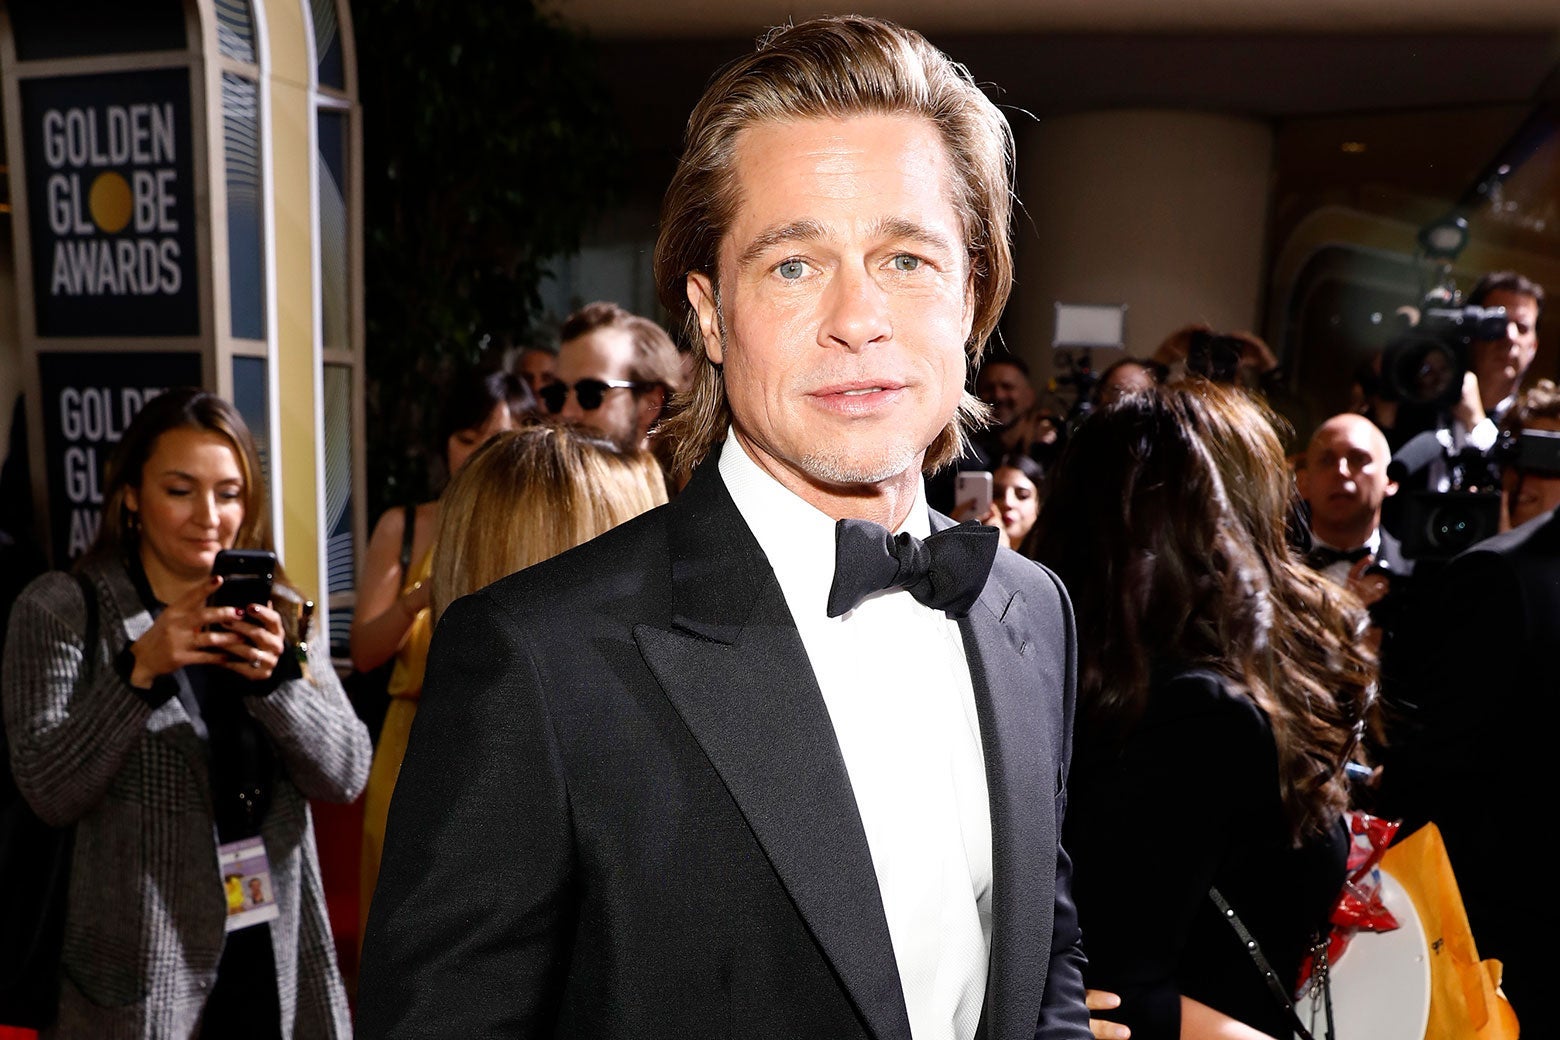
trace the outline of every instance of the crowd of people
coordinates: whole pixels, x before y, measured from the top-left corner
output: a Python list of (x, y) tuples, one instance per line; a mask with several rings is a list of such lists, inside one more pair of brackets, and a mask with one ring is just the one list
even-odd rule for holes
[[(913, 33), (872, 19), (838, 17), (789, 27), (713, 82), (695, 111), (656, 253), (657, 284), (686, 341), (609, 301), (587, 304), (561, 324), (558, 349), (522, 349), (509, 370), (460, 373), (449, 382), (433, 444), (446, 472), (441, 494), (380, 516), (363, 557), (351, 634), (352, 668), (387, 676), (390, 705), (375, 735), (356, 715), (300, 593), (274, 560), (263, 598), (228, 602), (218, 561), (228, 550), (273, 550), (254, 442), (230, 403), (193, 388), (149, 400), (109, 460), (99, 540), (73, 570), (41, 576), (14, 603), (0, 670), (10, 770), (27, 807), (71, 840), (51, 1037), (276, 1037), (349, 1036), (355, 1025), (332, 938), (308, 801), (364, 801), (357, 1027), (364, 1035), (795, 1036), (1273, 1038), (1295, 1034), (1294, 983), (1326, 937), (1350, 845), (1343, 814), (1355, 806), (1442, 828), (1482, 952), (1498, 958), (1527, 1035), (1547, 1036), (1542, 982), (1556, 966), (1538, 856), (1520, 852), (1555, 702), (1549, 655), (1560, 619), (1560, 473), (1514, 447), (1524, 431), (1560, 432), (1560, 391), (1546, 379), (1526, 390), (1544, 289), (1509, 271), (1486, 277), (1469, 299), (1506, 310), (1506, 338), (1473, 342), (1463, 394), (1427, 422), (1453, 454), (1472, 444), (1498, 473), (1496, 538), (1438, 556), (1387, 523), (1403, 479), (1389, 467), (1404, 416), (1376, 397), (1321, 423), (1297, 449), (1261, 393), (1279, 362), (1257, 337), (1189, 325), (1149, 357), (1116, 360), (1064, 415), (1042, 406), (1021, 356), (982, 353), (1012, 282), (1007, 123), (964, 73)], [(989, 500), (960, 501), (959, 473), (989, 473)]]

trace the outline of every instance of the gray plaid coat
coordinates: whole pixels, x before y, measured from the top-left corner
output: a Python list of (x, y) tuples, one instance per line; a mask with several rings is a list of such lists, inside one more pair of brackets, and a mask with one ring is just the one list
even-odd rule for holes
[[(114, 656), (153, 624), (123, 566), (88, 568), (100, 601), (100, 634), (90, 681), (82, 681), (85, 610), (78, 583), (65, 573), (46, 573), (26, 589), (13, 609), (0, 678), (0, 692), (16, 783), (40, 817), (53, 824), (77, 824), (62, 955), (60, 1017), (48, 1036), (104, 1039), (194, 1036), (223, 948), (226, 907), (219, 869), (205, 745), (177, 697), (152, 710), (123, 683), (112, 666)], [(309, 678), (283, 684), (267, 697), (244, 698), (248, 709), (263, 726), (278, 753), (273, 802), (262, 827), (281, 918), (271, 923), (284, 1037), (350, 1036), (349, 1006), (336, 962), (307, 798), (346, 802), (362, 791), (369, 768), (372, 747), (327, 658), (311, 638)]]

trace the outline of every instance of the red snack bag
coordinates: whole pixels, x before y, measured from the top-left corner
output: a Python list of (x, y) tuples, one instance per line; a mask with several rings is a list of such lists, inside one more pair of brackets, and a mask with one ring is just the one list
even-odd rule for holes
[[(1344, 815), (1351, 838), (1344, 885), (1330, 915), (1331, 926), (1327, 943), (1328, 963), (1336, 961), (1346, 948), (1350, 938), (1358, 931), (1385, 932), (1399, 927), (1399, 923), (1382, 902), (1378, 865), (1400, 826), (1398, 821), (1386, 820), (1353, 809)], [(1302, 994), (1307, 990), (1313, 967), (1313, 955), (1308, 955), (1302, 964), (1298, 993)]]

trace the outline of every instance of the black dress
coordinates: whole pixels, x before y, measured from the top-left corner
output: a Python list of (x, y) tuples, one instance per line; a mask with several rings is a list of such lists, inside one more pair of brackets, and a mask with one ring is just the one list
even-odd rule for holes
[(1211, 672), (1189, 669), (1155, 680), (1144, 716), (1124, 740), (1099, 733), (1079, 716), (1064, 839), (1075, 864), (1074, 889), (1088, 962), (1086, 984), (1121, 994), (1122, 1008), (1101, 1016), (1127, 1023), (1135, 1040), (1177, 1040), (1180, 1024), (1180, 996), (1185, 995), (1278, 1038), (1292, 1035), (1291, 1021), (1269, 991), (1241, 941), (1209, 899), (1209, 886), (1218, 887), (1256, 938), (1285, 986), (1292, 991), (1312, 936), (1322, 929), (1344, 878), (1349, 839), (1342, 825), (1296, 849), (1290, 840), (1279, 794), (1276, 748), (1266, 714)]

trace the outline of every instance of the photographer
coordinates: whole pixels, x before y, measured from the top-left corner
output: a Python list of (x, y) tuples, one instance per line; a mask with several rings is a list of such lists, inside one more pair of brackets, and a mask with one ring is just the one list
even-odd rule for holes
[[(1510, 433), (1516, 450), (1503, 468), (1504, 529), (1516, 527), (1560, 505), (1560, 473), (1553, 472), (1554, 466), (1533, 464), (1534, 449), (1547, 441), (1552, 444), (1560, 441), (1560, 386), (1545, 378), (1522, 394), (1502, 425)], [(1522, 437), (1525, 432), (1555, 434), (1554, 438)], [(1522, 450), (1524, 445), (1529, 449), (1525, 454)]]
[(1473, 340), (1469, 372), (1464, 381), (1464, 394), (1453, 410), (1453, 419), (1468, 431), (1468, 441), (1487, 451), (1494, 443), (1496, 429), (1515, 403), (1517, 390), (1533, 361), (1537, 350), (1537, 325), (1542, 313), (1545, 293), (1542, 286), (1515, 272), (1504, 271), (1486, 274), (1468, 295), (1469, 305), (1485, 308), (1503, 308), (1506, 313), (1506, 334), (1503, 338)]
[(1412, 486), (1441, 491), (1457, 489), (1451, 459), (1488, 454), (1496, 443), (1499, 425), (1513, 405), (1518, 388), (1537, 352), (1537, 327), (1545, 297), (1543, 287), (1516, 272), (1504, 271), (1485, 275), (1463, 301), (1455, 292), (1440, 289), (1428, 296), (1411, 328), (1387, 346), (1382, 361), (1380, 390), (1388, 405), (1376, 418), (1394, 447), (1406, 445), (1417, 433), (1433, 429), (1447, 460), (1416, 472)]

